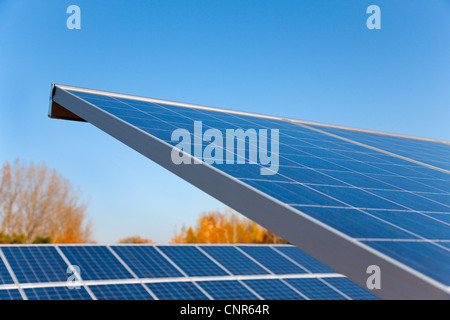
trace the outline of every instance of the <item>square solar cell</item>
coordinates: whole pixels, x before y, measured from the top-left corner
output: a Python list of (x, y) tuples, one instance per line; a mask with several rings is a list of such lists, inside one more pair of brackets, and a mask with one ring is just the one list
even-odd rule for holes
[(244, 283), (250, 287), (260, 296), (265, 300), (304, 300), (305, 298), (284, 283), (280, 280), (276, 279), (259, 279), (257, 280), (245, 280)]
[(345, 233), (354, 238), (371, 238), (394, 239), (420, 239), (417, 235), (401, 228), (402, 224), (390, 224), (388, 220), (381, 220), (381, 215), (374, 213), (377, 211), (333, 208), (309, 207), (298, 207), (298, 209), (340, 231)]
[[(5, 265), (1, 259), (0, 260), (0, 285), (3, 284), (10, 284), (14, 283)], [(1, 251), (1, 247), (0, 249)]]
[(312, 188), (317, 190), (349, 205), (356, 208), (360, 208), (389, 209), (404, 209), (404, 207), (398, 205), (391, 201), (384, 199), (373, 194), (379, 190), (373, 190), (365, 191), (362, 189), (351, 187), (342, 187), (320, 186), (313, 186)]
[(189, 276), (215, 276), (228, 275), (228, 273), (221, 268), (206, 256), (199, 250), (194, 246), (180, 246), (157, 246), (165, 254), (179, 267)]
[[(426, 195), (422, 197), (418, 195), (411, 192), (396, 191), (378, 190), (372, 190), (372, 192), (379, 196), (389, 200), (396, 203), (402, 207), (399, 209), (412, 209), (420, 211), (443, 212), (450, 212), (450, 207), (427, 198), (426, 199)], [(396, 208), (384, 207), (387, 209), (394, 209)]]
[(19, 290), (15, 289), (2, 289), (4, 290), (0, 290), (0, 300), (23, 300)]
[(90, 285), (89, 287), (92, 291), (95, 296), (98, 300), (154, 300), (150, 293), (146, 290), (142, 284), (110, 284), (106, 285)]
[(201, 291), (196, 287), (194, 283), (190, 282), (164, 282), (160, 283), (146, 283), (145, 285), (156, 295), (158, 299), (163, 300), (208, 300), (208, 297)]
[[(381, 210), (377, 211), (373, 210), (368, 210), (369, 213), (397, 226), (399, 226), (417, 235), (415, 238), (423, 237), (421, 239), (433, 239), (450, 240), (450, 227), (443, 221), (438, 221), (432, 216), (427, 213), (421, 213), (410, 211), (389, 211)], [(405, 240), (412, 237), (404, 237)]]
[(202, 281), (196, 282), (215, 300), (258, 300), (258, 297), (256, 296), (238, 281), (234, 280), (229, 280), (227, 281)]
[(377, 296), (346, 278), (340, 277), (342, 278), (329, 278), (323, 279), (328, 283), (349, 297), (353, 300), (380, 300)]
[(277, 251), (281, 252), (300, 265), (309, 272), (314, 273), (337, 273), (327, 266), (316, 259), (308, 255), (294, 246), (274, 246), (273, 248)]
[(118, 279), (134, 278), (106, 247), (102, 246), (61, 246), (60, 248), (71, 264), (79, 266), (80, 270), (80, 275), (83, 280), (95, 280)]
[(294, 183), (285, 183), (268, 181), (254, 180), (243, 180), (249, 185), (258, 189), (275, 198), (288, 204), (314, 205), (331, 206), (335, 206), (342, 207), (346, 206), (343, 202), (332, 199), (326, 195), (320, 193), (313, 189), (321, 188), (324, 186), (315, 186), (309, 187)]
[(39, 288), (27, 288), (23, 289), (25, 293), (29, 300), (92, 300), (92, 299), (84, 287), (80, 287), (80, 289), (70, 289), (67, 287), (43, 287)]
[[(311, 300), (345, 300), (346, 298), (335, 290), (328, 286), (320, 280), (315, 278), (301, 278), (303, 279), (297, 278), (299, 279), (286, 279), (285, 281), (287, 282)], [(323, 279), (326, 281), (327, 278)]]
[(248, 254), (257, 261), (272, 272), (276, 274), (299, 274), (307, 272), (297, 265), (290, 261), (274, 250), (268, 246), (239, 246), (239, 248)]
[(368, 176), (367, 174), (363, 174), (355, 172), (350, 172), (336, 171), (326, 170), (328, 171), (323, 170), (322, 172), (334, 178), (344, 182), (351, 186), (360, 188), (383, 189), (389, 189), (398, 190), (398, 188), (394, 186), (384, 182), (382, 180), (384, 176), (376, 175)]
[(210, 246), (200, 246), (200, 248), (206, 252), (234, 275), (247, 275), (266, 274), (270, 273), (264, 269), (241, 252), (233, 246), (225, 246), (214, 245)]
[(3, 247), (1, 248), (12, 269), (14, 272), (17, 279), (20, 283), (56, 282), (61, 281), (66, 281), (69, 276), (67, 272), (67, 265), (54, 247), (48, 246), (12, 246), (10, 247)]
[(142, 246), (113, 246), (112, 248), (133, 271), (139, 278), (148, 278), (171, 277), (183, 277), (184, 275), (179, 271), (168, 261), (152, 246)]

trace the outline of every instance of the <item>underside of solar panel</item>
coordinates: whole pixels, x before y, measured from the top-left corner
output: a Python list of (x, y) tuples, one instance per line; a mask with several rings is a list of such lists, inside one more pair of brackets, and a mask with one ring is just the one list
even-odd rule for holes
[[(450, 142), (405, 136), (222, 109), (53, 84), (49, 114), (52, 118), (83, 121), (90, 123), (293, 244), (301, 250), (382, 298), (391, 299), (448, 299), (450, 295)], [(267, 284), (278, 287), (280, 279), (264, 283), (256, 279), (241, 282), (246, 291), (260, 291), (259, 296), (266, 294), (261, 287)], [(283, 279), (292, 291), (302, 280), (290, 281)], [(379, 275), (378, 283), (373, 287), (373, 275)], [(219, 286), (218, 282), (209, 284), (204, 287)], [(231, 285), (228, 281), (219, 285)]]

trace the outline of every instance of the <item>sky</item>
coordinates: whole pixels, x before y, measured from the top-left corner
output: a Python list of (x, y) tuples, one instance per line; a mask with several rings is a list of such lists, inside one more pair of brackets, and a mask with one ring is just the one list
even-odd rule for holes
[[(103, 1), (65, 0), (0, 0), (0, 164), (19, 158), (27, 162), (42, 163), (57, 170), (82, 192), (82, 199), (88, 203), (87, 215), (94, 225), (94, 239), (100, 243), (114, 243), (124, 237), (137, 235), (167, 244), (181, 225), (193, 225), (201, 212), (225, 209), (224, 205), (88, 123), (49, 119), (48, 111), (51, 82), (142, 96), (279, 116), (450, 141), (450, 0), (417, 1), (381, 0), (314, 1), (220, 0)], [(377, 4), (381, 10), (381, 29), (369, 30), (366, 25), (368, 5)], [(81, 8), (81, 29), (68, 29), (66, 8), (75, 4)]]

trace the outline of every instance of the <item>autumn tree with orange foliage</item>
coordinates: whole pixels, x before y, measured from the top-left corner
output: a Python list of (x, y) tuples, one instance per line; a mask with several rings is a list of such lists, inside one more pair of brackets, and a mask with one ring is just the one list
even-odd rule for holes
[(286, 241), (252, 221), (244, 217), (240, 217), (229, 209), (224, 213), (217, 211), (211, 211), (200, 215), (196, 226), (189, 226), (187, 229), (184, 225), (180, 232), (175, 232), (175, 236), (172, 238), (171, 243), (206, 243), (210, 244), (229, 243), (287, 243)]
[(19, 159), (12, 164), (5, 162), (0, 171), (0, 233), (7, 235), (17, 234), (25, 237), (27, 243), (31, 243), (36, 239), (44, 239), (49, 238), (52, 243), (85, 243), (91, 241), (91, 224), (85, 218), (86, 205), (79, 200), (79, 194), (75, 191), (70, 182), (55, 171), (49, 169), (44, 165), (24, 164)]

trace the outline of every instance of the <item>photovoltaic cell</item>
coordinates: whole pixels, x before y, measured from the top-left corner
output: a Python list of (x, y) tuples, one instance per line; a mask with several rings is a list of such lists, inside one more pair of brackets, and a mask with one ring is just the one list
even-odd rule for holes
[(83, 280), (121, 279), (134, 278), (106, 247), (102, 246), (61, 246), (60, 249), (68, 259), (72, 265), (77, 265), (80, 269), (80, 275)]
[(208, 300), (208, 297), (202, 292), (191, 282), (163, 282), (161, 283), (146, 283), (145, 285), (156, 295), (159, 300)]
[(281, 252), (300, 265), (310, 273), (334, 273), (336, 272), (324, 264), (303, 252), (297, 248), (292, 246), (275, 246), (274, 249)]
[(364, 289), (353, 282), (347, 278), (341, 278), (329, 278), (323, 279), (328, 283), (349, 297), (354, 300), (378, 300), (379, 298), (367, 290)]
[(202, 281), (196, 282), (215, 300), (258, 300), (257, 296), (256, 296), (250, 291), (242, 285), (239, 281), (231, 280), (225, 281)]
[(67, 265), (58, 253), (54, 247), (48, 246), (13, 246), (9, 247), (3, 247), (1, 248), (17, 279), (21, 283), (53, 282), (62, 281), (66, 281), (68, 277), (67, 270)]
[(2, 289), (4, 290), (0, 290), (0, 300), (23, 300), (20, 294), (19, 290), (15, 289)]
[(0, 285), (3, 284), (9, 284), (13, 283), (13, 281), (6, 267), (1, 259), (0, 260)]
[(183, 277), (183, 274), (180, 272), (168, 261), (152, 246), (113, 246), (112, 248), (133, 271), (139, 278), (148, 278), (171, 277)]
[(449, 146), (438, 142), (414, 140), (400, 137), (382, 135), (374, 133), (362, 132), (353, 131), (335, 128), (329, 128), (321, 126), (315, 126), (315, 128), (341, 136), (359, 142), (412, 159), (436, 166), (443, 169), (450, 170), (450, 165), (445, 159), (450, 159), (450, 150)]
[[(366, 244), (375, 249), (378, 250), (419, 271), (434, 278), (448, 286), (450, 286), (450, 252), (449, 248), (441, 245), (441, 243), (434, 244), (426, 242), (375, 241), (367, 241)], [(437, 260), (441, 263), (436, 263)]]
[(256, 263), (246, 256), (233, 246), (221, 246), (215, 245), (213, 246), (200, 246), (200, 247), (234, 275), (247, 275), (266, 274), (270, 273), (261, 267)]
[(381, 220), (378, 214), (373, 214), (370, 215), (366, 212), (377, 212), (375, 211), (364, 211), (342, 208), (305, 207), (299, 207), (300, 210), (321, 221), (326, 223), (334, 228), (347, 234), (355, 238), (368, 238), (391, 239), (419, 239), (417, 236), (398, 227), (394, 224), (390, 224), (387, 220)]
[(162, 251), (179, 267), (189, 276), (213, 276), (228, 275), (228, 273), (222, 269), (194, 246), (159, 246), (158, 248)]
[(266, 300), (305, 300), (300, 294), (296, 292), (280, 280), (276, 279), (259, 279), (257, 280), (245, 280), (244, 283), (250, 287), (259, 295)]
[[(346, 298), (320, 280), (315, 278), (304, 278), (302, 279), (285, 279), (286, 283), (287, 282), (311, 300), (345, 300)], [(329, 278), (326, 278), (325, 281)]]
[(146, 290), (141, 284), (112, 284), (110, 285), (90, 285), (89, 287), (92, 291), (98, 300), (154, 300), (152, 296)]
[(70, 289), (67, 287), (43, 287), (39, 288), (27, 288), (23, 289), (25, 293), (29, 300), (92, 300), (92, 299), (84, 287), (80, 287), (80, 289)]
[(282, 256), (270, 247), (266, 246), (240, 246), (238, 247), (254, 258), (254, 259), (267, 268), (272, 272), (276, 274), (298, 274), (305, 273), (306, 271)]

